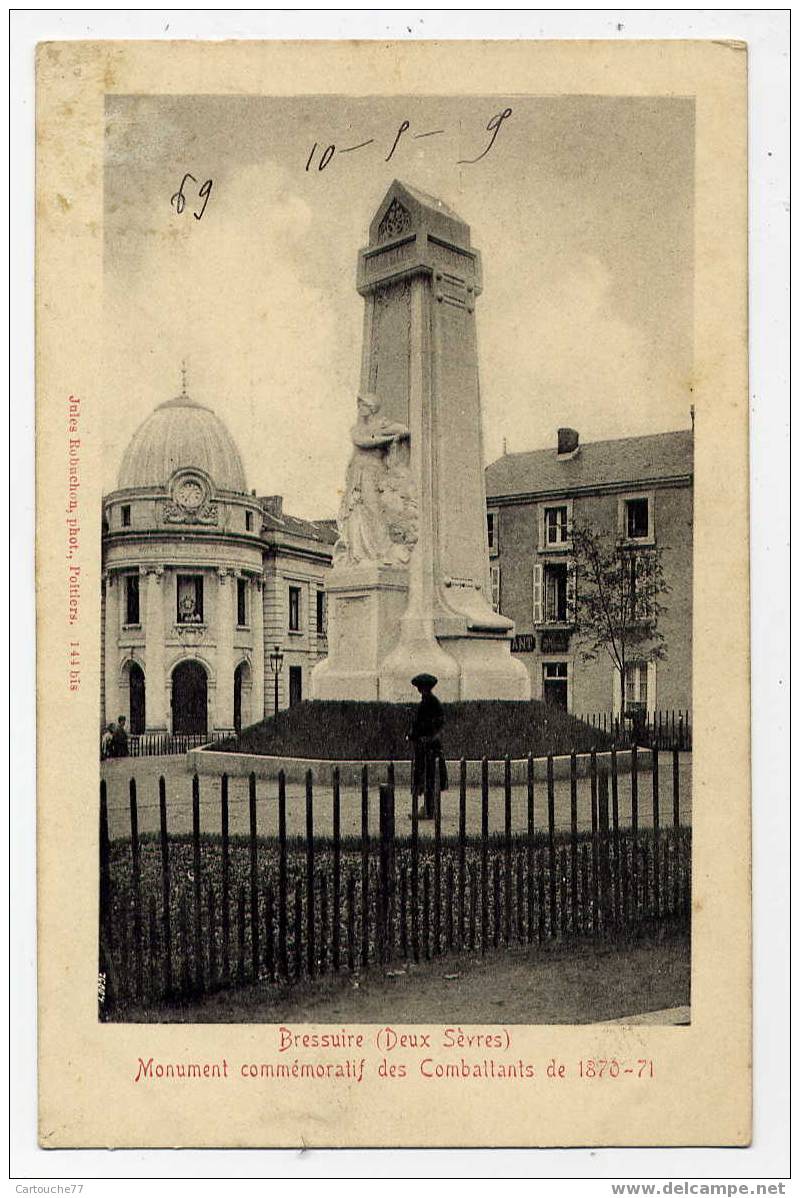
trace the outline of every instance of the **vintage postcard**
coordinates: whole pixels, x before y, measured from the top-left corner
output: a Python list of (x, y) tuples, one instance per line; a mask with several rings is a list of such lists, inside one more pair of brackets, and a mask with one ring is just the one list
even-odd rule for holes
[(77, 42), (41, 43), (37, 61), (37, 472), (40, 1144), (53, 1147), (744, 1145), (750, 1141), (750, 872), (746, 263), (746, 46), (731, 42)]

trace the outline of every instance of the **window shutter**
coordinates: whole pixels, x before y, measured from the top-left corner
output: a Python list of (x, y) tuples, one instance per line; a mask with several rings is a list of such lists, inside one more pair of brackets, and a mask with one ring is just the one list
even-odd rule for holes
[(543, 623), (543, 565), (537, 562), (533, 567), (533, 621), (534, 625), (539, 625)]
[(652, 719), (656, 710), (656, 668), (657, 664), (654, 660), (647, 663), (647, 706), (648, 716)]
[(620, 678), (620, 673), (615, 664), (612, 671), (612, 702), (613, 712), (616, 717), (620, 716), (622, 707), (622, 702)]
[(490, 568), (492, 604), (493, 609), (496, 613), (500, 611), (500, 567), (493, 564)]
[(567, 614), (567, 622), (571, 624), (575, 624), (576, 614), (576, 600), (577, 596), (576, 581), (576, 564), (573, 558), (569, 560), (567, 567), (566, 600)]
[(546, 549), (545, 534), (545, 510), (544, 505), (537, 505), (538, 533), (538, 547), (540, 551)]
[(567, 541), (571, 544), (573, 536), (573, 499), (566, 500), (567, 516)]
[(641, 620), (651, 620), (653, 615), (653, 592), (651, 574), (651, 563), (645, 551), (637, 554), (635, 560), (635, 573), (636, 603), (635, 618)]

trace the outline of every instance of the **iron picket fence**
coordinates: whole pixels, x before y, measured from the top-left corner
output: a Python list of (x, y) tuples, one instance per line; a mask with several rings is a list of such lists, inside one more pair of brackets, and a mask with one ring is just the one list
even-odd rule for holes
[[(411, 821), (398, 821), (394, 767), (389, 762), (375, 785), (376, 766), (362, 768), (360, 794), (360, 835), (342, 836), (342, 796), (338, 769), (327, 794), (321, 797), (310, 770), (305, 779), (305, 834), (287, 835), (287, 785), (282, 772), (267, 806), (277, 824), (268, 836), (258, 834), (259, 796), (255, 775), (248, 777), (248, 833), (230, 835), (229, 777), (212, 780), (219, 793), (219, 834), (201, 833), (199, 776), (192, 778), (192, 831), (188, 836), (169, 832), (165, 778), (158, 782), (159, 832), (140, 835), (136, 780), (129, 780), (129, 835), (110, 839), (106, 780), (100, 783), (100, 967), (103, 1018), (121, 1017), (129, 1007), (192, 999), (207, 992), (243, 984), (289, 985), (334, 971), (354, 973), (400, 961), (421, 961), (457, 952), (484, 953), (505, 947), (591, 937), (622, 938), (665, 925), (681, 930), (689, 925), (691, 898), (691, 828), (682, 818), (679, 750), (669, 753), (671, 809), (662, 811), (661, 753), (648, 752), (649, 772), (642, 771), (633, 749), (623, 811), (615, 749), (610, 754), (610, 770), (592, 754), (587, 786), (579, 786), (576, 754), (570, 754), (569, 828), (557, 825), (553, 757), (547, 759), (546, 780), (534, 782), (534, 758), (528, 757), (526, 783), (514, 793), (510, 760), (506, 758), (501, 787), (503, 829), (490, 832), (490, 772), (487, 760), (481, 762), (480, 828), (468, 827), (467, 762), (460, 762), (457, 833), (443, 835), (440, 795), (432, 828), (422, 836), (415, 803)], [(314, 831), (321, 800), (332, 805), (332, 835)], [(646, 823), (639, 808), (647, 786), (652, 788)], [(379, 808), (379, 834), (370, 836), (370, 813)]]

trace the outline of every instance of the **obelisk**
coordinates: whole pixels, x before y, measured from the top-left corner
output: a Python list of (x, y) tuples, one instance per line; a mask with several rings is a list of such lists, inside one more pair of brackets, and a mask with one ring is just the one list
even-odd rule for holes
[(418, 697), (410, 678), (423, 671), (437, 676), (440, 699), (530, 699), (527, 669), (509, 653), (514, 624), (491, 607), (475, 315), (476, 300), (481, 290), (480, 254), (470, 246), (470, 228), (442, 202), (395, 180), (371, 221), (368, 246), (359, 252), (357, 287), (365, 302), (361, 381), (356, 423), (351, 430), (353, 453), (345, 482), (334, 565), (327, 582), (329, 657), (315, 668), (311, 684), (315, 699), (413, 701)]

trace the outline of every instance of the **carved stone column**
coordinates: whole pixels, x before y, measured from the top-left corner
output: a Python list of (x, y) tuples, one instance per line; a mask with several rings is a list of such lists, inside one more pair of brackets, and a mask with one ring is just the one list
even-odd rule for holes
[(263, 604), (264, 600), (263, 579), (259, 577), (251, 580), (251, 618), (253, 641), (251, 707), (251, 722), (260, 722), (264, 717), (264, 672), (265, 668)]
[[(530, 699), (530, 679), (524, 667), (510, 653), (513, 622), (492, 610), (487, 536), (475, 308), (482, 285), (480, 254), (472, 247), (469, 226), (441, 202), (395, 180), (370, 224), (369, 244), (360, 252), (357, 287), (365, 302), (360, 408), (370, 407), (386, 422), (407, 428), (410, 439), (409, 475), (416, 502), (416, 535), (409, 556), (389, 555), (383, 550), (353, 554), (349, 509), (340, 514), (341, 550), (325, 585), (330, 597), (328, 659), (314, 667), (312, 687), (315, 698), (416, 701), (411, 678), (421, 671), (437, 675), (439, 699)], [(412, 544), (396, 514), (406, 485), (388, 471), (382, 491), (390, 541)], [(366, 509), (362, 521), (376, 506), (359, 486), (358, 502)]]
[(220, 732), (231, 732), (234, 727), (234, 604), (235, 578), (231, 571), (219, 568), (217, 575), (219, 582), (216, 607), (216, 642), (217, 646), (216, 673), (216, 703), (214, 721), (214, 730)]
[(145, 609), (145, 711), (146, 731), (164, 733), (168, 728), (167, 685), (165, 675), (165, 605), (163, 580), (164, 570), (160, 567), (144, 567), (139, 573), (144, 576), (146, 584)]

